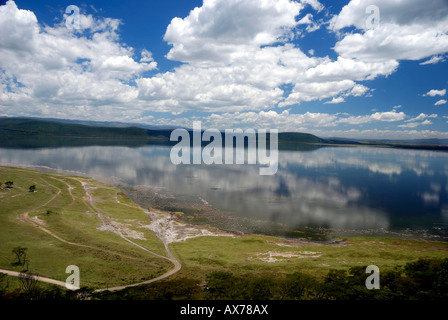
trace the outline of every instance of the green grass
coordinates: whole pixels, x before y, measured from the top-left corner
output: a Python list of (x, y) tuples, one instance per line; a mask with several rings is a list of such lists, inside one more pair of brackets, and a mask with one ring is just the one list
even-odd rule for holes
[[(0, 181), (14, 180), (14, 188), (0, 191), (0, 268), (21, 271), (25, 267), (13, 265), (15, 258), (12, 252), (13, 248), (20, 246), (28, 248), (29, 272), (63, 281), (68, 277), (65, 270), (68, 265), (76, 265), (80, 268), (81, 278), (81, 285), (97, 288), (135, 283), (161, 275), (171, 268), (172, 264), (165, 260), (149, 254), (127, 242), (114, 233), (96, 229), (102, 224), (92, 207), (83, 198), (85, 194), (81, 184), (77, 179), (81, 179), (94, 187), (98, 187), (101, 195), (101, 210), (119, 223), (128, 223), (123, 219), (137, 219), (146, 225), (151, 221), (135, 204), (134, 207), (116, 204), (115, 200), (120, 190), (115, 188), (104, 189), (104, 185), (89, 179), (8, 167), (0, 167)], [(19, 219), (27, 211), (30, 218), (37, 218), (44, 224), (45, 228), (66, 241), (95, 248), (82, 247), (65, 243), (43, 231)], [(163, 244), (149, 231), (145, 230), (145, 239), (139, 243), (151, 250), (162, 252)], [(33, 193), (28, 192), (28, 187), (33, 184), (37, 185), (37, 192)], [(139, 231), (136, 222), (129, 227)], [(73, 188), (71, 192), (74, 198), (70, 195), (68, 185)], [(131, 202), (120, 195), (129, 205)]]
[[(87, 178), (8, 167), (0, 167), (0, 182), (14, 181), (13, 189), (0, 189), (0, 268), (21, 271), (23, 266), (14, 266), (13, 248), (20, 246), (28, 248), (29, 272), (63, 281), (68, 277), (65, 270), (68, 265), (77, 265), (81, 272), (81, 285), (97, 288), (135, 283), (150, 279), (160, 275), (173, 267), (167, 260), (151, 255), (111, 232), (98, 230), (102, 223), (89, 201), (81, 182), (88, 184), (95, 206), (104, 216), (130, 230), (143, 235), (144, 239), (129, 239), (156, 253), (166, 256), (163, 244), (151, 231), (140, 227), (151, 223), (146, 213), (118, 189)], [(291, 246), (279, 238), (251, 235), (233, 237), (198, 237), (170, 244), (170, 248), (182, 265), (182, 269), (166, 281), (175, 281), (179, 279), (190, 279), (201, 282), (214, 272), (229, 272), (236, 276), (264, 276), (284, 277), (295, 272), (300, 272), (321, 279), (332, 269), (347, 270), (355, 266), (377, 265), (384, 272), (423, 258), (446, 258), (448, 251), (448, 242), (365, 237), (346, 238), (342, 243), (330, 245), (301, 242)], [(19, 219), (26, 211), (31, 219), (38, 219), (45, 228), (66, 241), (90, 247), (81, 247), (63, 242), (34, 226)], [(269, 252), (274, 253), (275, 262), (267, 262), (260, 259), (269, 257)], [(37, 192), (28, 192), (29, 185), (37, 185)]]
[[(226, 237), (202, 237), (189, 239), (184, 242), (175, 243), (171, 244), (172, 250), (183, 263), (183, 267), (178, 276), (203, 279), (206, 274), (221, 271), (237, 274), (251, 273), (284, 275), (299, 271), (320, 278), (324, 277), (330, 269), (348, 270), (351, 266), (358, 266), (377, 265), (382, 271), (391, 270), (396, 266), (405, 264), (423, 258), (443, 258), (447, 256), (448, 250), (448, 244), (443, 242), (373, 238), (353, 238), (347, 239), (345, 245), (301, 245), (296, 247), (280, 246), (272, 242), (273, 238), (261, 236), (245, 236), (236, 238)], [(298, 255), (302, 257), (277, 257), (278, 261), (270, 263), (262, 261), (259, 257), (266, 257), (269, 251), (277, 253)], [(313, 252), (318, 257), (310, 257), (303, 252)]]

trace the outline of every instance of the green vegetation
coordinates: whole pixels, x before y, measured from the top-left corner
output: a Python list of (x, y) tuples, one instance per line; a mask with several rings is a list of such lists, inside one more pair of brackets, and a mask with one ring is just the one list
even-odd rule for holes
[(275, 275), (270, 273), (256, 274), (248, 272), (244, 273), (218, 271), (207, 274), (206, 279), (202, 282), (196, 279), (181, 277), (135, 288), (131, 288), (115, 293), (104, 293), (93, 297), (97, 299), (165, 300), (176, 299), (241, 300), (438, 300), (442, 301), (448, 299), (448, 258), (443, 259), (420, 259), (381, 273), (381, 280), (380, 289), (366, 289), (365, 282), (367, 276), (365, 272), (367, 266), (360, 266), (352, 267), (347, 270), (330, 269), (322, 279), (311, 276), (303, 272), (296, 272)]
[(0, 119), (0, 135), (15, 135), (36, 136), (34, 135), (47, 136), (74, 137), (97, 138), (121, 138), (148, 139), (148, 130), (135, 127), (122, 128), (106, 127), (98, 127), (74, 124), (66, 124), (50, 121), (27, 119), (5, 118)]
[(12, 250), (12, 252), (17, 258), (17, 260), (16, 264), (19, 265), (24, 265), (26, 260), (26, 254), (27, 248), (22, 247), (18, 246)]
[(369, 290), (365, 287), (366, 276), (365, 272), (366, 266), (351, 267), (347, 270), (330, 269), (323, 279), (313, 277), (301, 272), (296, 272), (283, 275), (222, 272), (215, 272), (208, 274), (203, 282), (193, 278), (178, 277), (161, 281), (148, 285), (143, 285), (114, 292), (94, 293), (91, 289), (83, 288), (75, 292), (69, 291), (27, 279), (8, 278), (0, 273), (0, 298), (7, 299), (49, 299), (54, 300), (71, 299), (83, 299), (87, 297), (91, 299), (136, 300), (167, 300), (178, 299), (199, 300), (203, 299), (212, 300), (364, 300), (436, 300), (445, 301), (448, 297), (448, 258), (443, 259), (420, 259), (381, 273), (381, 282), (380, 289)]
[[(328, 245), (304, 242), (292, 244), (282, 240), (264, 236), (253, 236), (239, 237), (201, 237), (189, 239), (185, 241), (171, 244), (171, 248), (183, 265), (180, 275), (188, 278), (195, 277), (199, 274), (222, 271), (235, 273), (237, 269), (241, 273), (263, 274), (268, 273), (276, 275), (293, 273), (299, 271), (320, 279), (324, 278), (329, 269), (347, 270), (352, 266), (376, 265), (383, 271), (392, 270), (395, 266), (404, 264), (420, 259), (444, 258), (448, 250), (448, 243), (442, 242), (430, 242), (422, 240), (409, 240), (374, 238), (353, 238), (345, 239), (340, 244)], [(205, 280), (202, 276), (201, 281)]]
[(122, 145), (138, 147), (150, 143), (169, 143), (169, 132), (148, 130), (136, 127), (102, 127), (42, 120), (34, 119), (12, 118), (0, 118), (0, 146), (8, 148), (30, 148), (49, 147), (72, 146), (105, 145)]
[[(94, 289), (138, 283), (160, 276), (173, 268), (173, 263), (141, 249), (146, 249), (162, 256), (167, 256), (164, 245), (150, 230), (141, 227), (150, 223), (148, 216), (119, 189), (87, 178), (8, 167), (0, 167), (0, 181), (14, 181), (14, 188), (0, 190), (0, 268), (65, 281), (67, 265), (76, 265), (80, 268), (82, 290), (73, 292), (44, 283), (35, 283), (32, 278), (20, 279), (0, 274), (0, 298), (53, 299), (82, 299), (87, 296), (92, 299), (320, 299), (340, 300), (347, 299), (446, 299), (448, 283), (448, 243), (434, 241), (368, 237), (346, 238), (334, 244), (303, 242), (258, 235), (198, 237), (170, 244), (169, 248), (183, 267), (178, 272), (163, 280), (118, 291), (95, 293)], [(367, 265), (376, 265), (380, 268), (381, 289), (367, 290), (364, 283), (367, 277), (365, 270)], [(38, 192), (29, 192), (29, 186), (38, 186)]]
[[(104, 206), (110, 201), (114, 210), (109, 211), (100, 211), (102, 218), (124, 228), (125, 233), (131, 241), (134, 232), (138, 235), (140, 221), (145, 224), (149, 224), (149, 217), (138, 207), (127, 200), (126, 205), (116, 202), (117, 194), (122, 191), (89, 179), (8, 167), (0, 167), (0, 181), (14, 181), (14, 189), (0, 191), (0, 268), (21, 272), (26, 258), (29, 265), (29, 273), (62, 281), (66, 280), (65, 268), (70, 265), (76, 265), (81, 269), (81, 284), (93, 288), (99, 288), (136, 283), (162, 275), (173, 267), (169, 261), (150, 254), (126, 241), (114, 232), (98, 230), (104, 225), (98, 212), (91, 206), (82, 183), (90, 190), (107, 187), (110, 193), (102, 198)], [(144, 230), (139, 244), (147, 249), (162, 252), (163, 244), (148, 230)], [(39, 185), (39, 192), (29, 192), (29, 185)], [(120, 194), (121, 199), (125, 199), (124, 195)], [(126, 221), (131, 218), (136, 221)]]

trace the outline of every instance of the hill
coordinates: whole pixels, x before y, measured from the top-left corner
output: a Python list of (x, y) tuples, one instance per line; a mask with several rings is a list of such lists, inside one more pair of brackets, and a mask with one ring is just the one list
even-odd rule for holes
[(149, 135), (149, 130), (133, 127), (120, 128), (118, 127), (102, 127), (83, 125), (78, 124), (60, 123), (51, 121), (28, 119), (6, 118), (0, 120), (0, 134), (3, 135), (26, 136), (37, 136), (35, 135), (46, 136), (88, 138), (123, 138), (144, 139), (148, 139)]
[[(21, 118), (0, 118), (0, 140), (8, 140), (3, 142), (2, 145), (14, 143), (22, 146), (28, 142), (36, 143), (40, 145), (45, 142), (44, 146), (48, 146), (48, 141), (55, 140), (55, 146), (59, 143), (61, 138), (64, 138), (66, 143), (77, 145), (86, 143), (88, 138), (90, 142), (95, 141), (95, 144), (108, 141), (110, 142), (125, 141), (130, 143), (134, 142), (151, 141), (170, 143), (170, 136), (173, 129), (160, 128), (153, 126), (147, 126), (154, 129), (147, 129), (136, 126), (121, 127), (122, 123), (113, 123), (109, 126), (101, 126), (98, 124), (109, 124), (106, 122), (95, 123), (95, 125), (74, 123), (69, 123), (65, 121), (48, 120)], [(280, 144), (286, 144), (290, 145), (299, 144), (318, 144), (325, 143), (325, 140), (310, 134), (302, 133), (279, 133), (278, 140)], [(75, 139), (67, 142), (67, 138)], [(76, 142), (77, 139), (82, 139), (83, 141)]]
[[(0, 118), (0, 146), (11, 148), (49, 147), (60, 146), (112, 145), (140, 146), (152, 143), (172, 145), (178, 142), (170, 142), (171, 128), (144, 125), (124, 126), (126, 123), (118, 122), (111, 123), (105, 122), (92, 122), (88, 121), (83, 124), (68, 120), (45, 120), (33, 118)], [(278, 136), (279, 149), (296, 150), (312, 150), (325, 146), (351, 146), (380, 147), (448, 151), (448, 146), (444, 140), (438, 139), (409, 140), (405, 141), (395, 140), (362, 140), (339, 138), (321, 138), (308, 133), (292, 132), (280, 132)], [(266, 137), (269, 139), (269, 132)]]

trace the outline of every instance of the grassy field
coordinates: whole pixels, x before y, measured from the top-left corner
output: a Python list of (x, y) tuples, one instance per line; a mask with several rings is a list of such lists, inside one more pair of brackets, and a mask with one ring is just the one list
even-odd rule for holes
[[(162, 256), (167, 256), (163, 243), (149, 230), (140, 227), (150, 223), (148, 216), (124, 194), (119, 189), (87, 178), (8, 167), (0, 167), (0, 268), (22, 272), (26, 265), (17, 265), (12, 250), (18, 246), (27, 247), (28, 268), (30, 273), (62, 281), (66, 279), (65, 269), (69, 265), (78, 265), (81, 273), (81, 285), (95, 289), (141, 282), (161, 275), (174, 267), (171, 262), (151, 254), (125, 240), (116, 233), (104, 229), (106, 221), (135, 243)], [(331, 269), (346, 270), (356, 266), (376, 265), (382, 271), (391, 271), (396, 267), (425, 258), (447, 258), (448, 243), (435, 241), (364, 237), (346, 238), (334, 244), (328, 244), (291, 240), (255, 235), (239, 236), (203, 236), (172, 243), (168, 246), (182, 266), (181, 270), (162, 282), (175, 284), (178, 279), (188, 279), (195, 283), (203, 283), (211, 273), (227, 272), (239, 277), (256, 276), (284, 277), (299, 272), (322, 280)], [(5, 181), (14, 181), (12, 188), (5, 187)], [(36, 192), (29, 192), (30, 185), (36, 185)], [(144, 286), (150, 289), (158, 285), (154, 283)]]
[[(139, 244), (157, 253), (164, 254), (163, 245), (152, 233), (146, 230), (142, 231), (137, 228), (138, 221), (148, 224), (149, 220), (143, 211), (124, 196), (119, 190), (89, 179), (8, 167), (0, 167), (0, 180), (3, 184), (0, 194), (0, 268), (17, 271), (21, 271), (26, 267), (15, 265), (16, 258), (12, 252), (14, 248), (19, 246), (27, 248), (27, 257), (29, 261), (29, 272), (58, 280), (65, 281), (68, 275), (64, 272), (68, 265), (76, 265), (80, 268), (81, 278), (81, 285), (96, 288), (134, 283), (153, 278), (162, 274), (173, 266), (170, 262), (149, 254), (124, 240), (113, 232), (97, 230), (103, 224), (87, 199), (81, 182), (87, 183), (95, 197), (95, 204), (107, 218), (116, 223), (124, 225), (129, 231), (142, 232), (144, 240), (140, 240)], [(14, 181), (13, 188), (5, 188), (5, 181)], [(36, 192), (29, 192), (30, 185), (36, 185)], [(37, 227), (36, 223), (51, 232), (51, 234)], [(28, 220), (23, 218), (26, 213)]]
[(323, 278), (330, 269), (348, 270), (351, 266), (359, 266), (376, 265), (383, 271), (392, 270), (395, 266), (425, 258), (448, 258), (448, 244), (444, 242), (429, 242), (425, 241), (375, 238), (354, 238), (346, 239), (341, 243), (333, 245), (303, 244), (282, 244), (282, 240), (263, 236), (246, 236), (237, 238), (223, 237), (194, 238), (181, 242), (172, 244), (172, 250), (184, 266), (178, 276), (183, 277), (196, 278), (208, 273), (220, 271), (242, 274), (262, 274), (283, 275), (295, 272), (301, 272), (317, 278)]

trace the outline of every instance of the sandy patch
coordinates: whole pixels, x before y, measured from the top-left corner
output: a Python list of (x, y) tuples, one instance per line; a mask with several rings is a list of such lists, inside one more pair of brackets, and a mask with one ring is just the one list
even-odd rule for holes
[(125, 237), (140, 240), (146, 240), (146, 239), (143, 232), (138, 231), (128, 228), (132, 224), (128, 224), (120, 223), (116, 221), (108, 219), (103, 218), (105, 217), (99, 216), (102, 221), (102, 225), (99, 227), (97, 227), (98, 230), (103, 231), (108, 231), (113, 232), (117, 234), (125, 236)]
[(176, 214), (155, 212), (153, 211), (146, 211), (146, 213), (152, 222), (148, 225), (141, 225), (141, 227), (152, 231), (164, 242), (169, 243), (183, 241), (187, 239), (202, 236), (236, 236), (233, 234), (222, 231), (215, 230), (207, 226), (201, 226), (191, 225), (178, 221)]
[(309, 251), (287, 252), (283, 252), (269, 251), (266, 253), (260, 253), (256, 255), (255, 259), (260, 260), (264, 262), (271, 263), (288, 260), (294, 259), (313, 258), (317, 258), (323, 255), (318, 252)]
[(286, 247), (301, 247), (305, 245), (322, 246), (333, 246), (337, 247), (341, 246), (345, 246), (350, 245), (345, 241), (347, 240), (336, 240), (332, 242), (331, 243), (314, 241), (306, 239), (282, 239), (282, 241), (274, 240), (267, 240), (268, 243), (273, 243), (277, 245), (277, 246)]
[(40, 219), (38, 218), (40, 217), (35, 216), (29, 219), (31, 220), (35, 223), (41, 226), (45, 227), (47, 226), (45, 222), (46, 221), (44, 221)]

